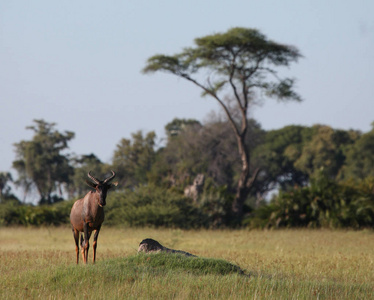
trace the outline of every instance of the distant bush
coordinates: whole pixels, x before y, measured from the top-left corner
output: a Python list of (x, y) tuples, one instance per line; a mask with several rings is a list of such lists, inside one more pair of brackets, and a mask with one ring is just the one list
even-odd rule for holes
[[(250, 212), (241, 225), (253, 228), (291, 228), (298, 227), (321, 228), (349, 228), (360, 229), (374, 226), (374, 178), (367, 178), (358, 182), (349, 181), (340, 183), (322, 175), (311, 180), (310, 186), (295, 188), (286, 192), (282, 192), (269, 202)], [(131, 190), (113, 192), (109, 193), (105, 210), (105, 225), (114, 226), (137, 227), (165, 227), (189, 229), (194, 228), (219, 228), (231, 226), (231, 212), (232, 196), (225, 188), (206, 189), (196, 204), (177, 190), (153, 185), (144, 185)], [(45, 205), (35, 206), (22, 204), (14, 200), (0, 203), (0, 226), (20, 225), (25, 226), (56, 226), (69, 224), (70, 211), (74, 201), (64, 201), (51, 205)]]
[(344, 228), (351, 228), (358, 229), (374, 226), (374, 178), (368, 178), (363, 181), (358, 182), (349, 182), (339, 183), (324, 176), (320, 176), (312, 180), (309, 187), (295, 188), (288, 192), (282, 192), (268, 204), (257, 209), (250, 218), (246, 220), (246, 224), (252, 227), (273, 227), (277, 228), (281, 227)]
[[(215, 227), (224, 225), (227, 220), (227, 202), (223, 193), (219, 192), (215, 193), (211, 192), (207, 193), (202, 199), (201, 204), (194, 204), (191, 199), (185, 197), (178, 191), (152, 185), (137, 186), (134, 190), (128, 190), (110, 193), (107, 200), (107, 205), (105, 208), (105, 225), (133, 227), (168, 227), (190, 229), (188, 228)], [(74, 201), (64, 201), (51, 205), (44, 205), (36, 206), (14, 203), (0, 204), (0, 225), (4, 226), (15, 225), (33, 226), (50, 225), (58, 225), (69, 224), (69, 219), (70, 211)]]
[(106, 219), (105, 224), (112, 225), (120, 225), (140, 227), (146, 226), (163, 227), (194, 228), (201, 227), (204, 223), (204, 218), (195, 206), (192, 205), (192, 201), (179, 193), (172, 190), (152, 185), (141, 186), (132, 191), (128, 190), (123, 192), (112, 193), (106, 207)]
[(56, 226), (66, 224), (69, 222), (69, 218), (70, 210), (72, 205), (72, 201), (65, 201), (52, 205), (43, 205), (39, 206), (25, 205), (18, 202), (8, 202), (0, 205), (0, 225), (4, 226), (17, 225), (29, 226), (54, 225)]
[(206, 190), (200, 197), (199, 201), (195, 204), (191, 199), (184, 196), (180, 191), (163, 187), (152, 185), (145, 185), (137, 188), (132, 191), (128, 190), (124, 192), (112, 193), (106, 207), (106, 224), (111, 225), (120, 225), (140, 227), (148, 226), (157, 227), (168, 227), (189, 229), (190, 228), (212, 228), (227, 227), (230, 221), (230, 213), (232, 198), (225, 187)]
[(229, 226), (231, 219), (231, 209), (233, 198), (231, 194), (227, 191), (227, 187), (225, 186), (220, 188), (214, 188), (206, 189), (200, 198), (197, 204), (197, 207), (201, 215), (204, 216), (204, 227), (214, 228), (225, 227)]

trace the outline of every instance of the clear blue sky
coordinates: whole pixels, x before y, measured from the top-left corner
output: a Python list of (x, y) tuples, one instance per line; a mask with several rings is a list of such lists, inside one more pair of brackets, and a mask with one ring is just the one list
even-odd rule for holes
[(305, 58), (286, 72), (297, 79), (297, 90), (304, 99), (302, 103), (280, 104), (273, 100), (253, 111), (251, 116), (258, 120), (265, 129), (276, 129), (292, 124), (311, 125), (321, 123), (337, 128), (369, 131), (374, 120), (374, 1), (370, 0), (304, 0), (297, 1), (283, 0), (177, 1), (173, 0), (159, 1), (130, 0), (112, 1), (85, 0), (65, 1), (0, 1), (0, 171), (9, 171), (15, 156), (13, 144), (32, 137), (32, 132), (25, 129), (35, 119), (43, 119), (48, 122), (56, 122), (58, 131), (70, 130), (77, 134), (69, 146), (77, 154), (95, 153), (102, 161), (109, 162), (117, 143), (124, 137), (129, 138), (133, 132), (155, 130), (160, 139), (164, 134), (164, 126), (175, 117), (204, 120), (210, 111), (220, 109), (212, 99), (200, 97), (200, 90), (190, 83), (167, 74), (143, 75), (141, 71), (148, 57), (157, 54), (175, 54), (185, 47), (193, 45), (194, 38), (225, 31), (236, 26), (256, 28), (272, 40), (297, 46)]

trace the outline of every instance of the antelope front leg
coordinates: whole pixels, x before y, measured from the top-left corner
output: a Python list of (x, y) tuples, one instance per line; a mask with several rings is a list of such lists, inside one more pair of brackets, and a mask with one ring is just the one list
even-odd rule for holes
[(98, 237), (101, 227), (100, 225), (95, 232), (94, 236), (93, 247), (93, 262), (94, 264), (96, 259), (96, 255), (97, 241)]
[(73, 229), (73, 233), (76, 246), (76, 262), (78, 265), (79, 261), (79, 231), (74, 228)]
[(88, 256), (89, 245), (89, 241), (90, 235), (88, 231), (88, 223), (84, 223), (84, 247), (82, 244), (83, 251), (83, 255), (84, 263), (87, 264)]

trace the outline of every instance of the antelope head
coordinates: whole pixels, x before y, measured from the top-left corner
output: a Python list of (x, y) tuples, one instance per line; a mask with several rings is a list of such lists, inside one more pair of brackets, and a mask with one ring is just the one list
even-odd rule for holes
[(93, 182), (86, 180), (86, 182), (90, 187), (94, 188), (99, 195), (99, 200), (98, 204), (102, 207), (106, 205), (106, 201), (107, 191), (111, 188), (118, 185), (118, 182), (113, 183), (109, 183), (116, 175), (114, 171), (111, 171), (112, 175), (104, 180), (103, 181), (99, 180), (92, 175), (91, 176), (91, 171), (88, 172), (88, 176), (92, 181)]

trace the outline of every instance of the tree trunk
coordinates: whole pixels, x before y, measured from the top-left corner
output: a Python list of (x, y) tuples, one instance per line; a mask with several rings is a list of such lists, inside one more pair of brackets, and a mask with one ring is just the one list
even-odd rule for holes
[(259, 171), (257, 168), (251, 176), (250, 172), (250, 156), (248, 147), (245, 143), (245, 139), (244, 135), (237, 136), (238, 142), (239, 153), (241, 158), (242, 164), (242, 168), (239, 180), (237, 187), (237, 191), (232, 205), (232, 212), (235, 218), (235, 222), (240, 223), (243, 217), (243, 211), (244, 203), (247, 198)]

